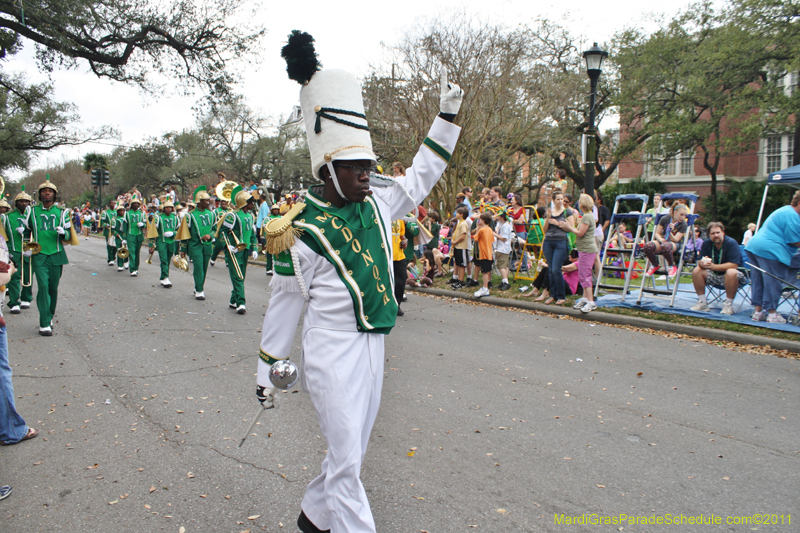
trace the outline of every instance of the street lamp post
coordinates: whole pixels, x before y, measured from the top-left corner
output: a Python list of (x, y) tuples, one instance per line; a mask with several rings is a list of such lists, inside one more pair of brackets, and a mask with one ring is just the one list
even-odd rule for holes
[(595, 122), (595, 105), (597, 86), (597, 81), (602, 71), (602, 65), (608, 53), (598, 47), (596, 41), (591, 48), (582, 54), (586, 62), (587, 72), (591, 82), (590, 97), (590, 104), (589, 125), (586, 131), (587, 143), (585, 166), (585, 171), (584, 188), (587, 194), (594, 196), (594, 167), (597, 156), (597, 148)]

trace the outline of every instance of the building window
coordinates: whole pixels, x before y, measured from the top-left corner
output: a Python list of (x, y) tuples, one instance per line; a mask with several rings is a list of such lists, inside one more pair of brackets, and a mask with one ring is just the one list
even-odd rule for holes
[(668, 159), (665, 164), (664, 174), (667, 175), (675, 175), (676, 173), (676, 158), (674, 157), (669, 159)]
[(681, 153), (681, 175), (692, 175), (692, 161), (693, 163), (692, 153)]
[(773, 172), (776, 172), (782, 169), (782, 136), (771, 136), (766, 139), (766, 173), (769, 174)]

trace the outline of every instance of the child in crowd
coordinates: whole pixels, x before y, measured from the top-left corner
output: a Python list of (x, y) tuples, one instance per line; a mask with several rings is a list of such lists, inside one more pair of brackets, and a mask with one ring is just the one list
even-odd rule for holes
[(406, 286), (419, 287), (421, 286), (426, 287), (430, 287), (432, 284), (432, 279), (421, 274), (417, 266), (416, 259), (411, 259), (407, 265), (408, 276), (406, 280)]
[(659, 269), (657, 254), (662, 255), (669, 266), (668, 271), (669, 277), (676, 277), (678, 268), (674, 263), (673, 254), (680, 249), (687, 227), (686, 219), (688, 214), (688, 206), (678, 203), (670, 210), (671, 216), (663, 216), (657, 225), (654, 234), (654, 240), (646, 243), (643, 248), (644, 253), (651, 265), (645, 274), (652, 277)]
[(573, 305), (573, 309), (579, 309), (584, 313), (590, 312), (597, 307), (593, 300), (592, 281), (592, 270), (594, 266), (598, 250), (594, 234), (596, 223), (592, 211), (594, 204), (593, 198), (586, 194), (581, 194), (579, 198), (579, 208), (582, 214), (579, 225), (576, 229), (567, 221), (559, 221), (559, 227), (576, 235), (575, 247), (578, 251), (578, 272), (579, 282), (583, 290), (583, 297)]
[(492, 250), (494, 239), (494, 234), (490, 226), (493, 217), (487, 212), (481, 213), (477, 221), (477, 230), (475, 236), (478, 254), (474, 261), (476, 268), (480, 268), (482, 275), (482, 287), (475, 292), (474, 296), (478, 298), (490, 295), (488, 284), (490, 283), (493, 263), (493, 254)]
[(624, 248), (626, 243), (633, 241), (633, 236), (631, 232), (627, 230), (625, 222), (620, 222), (617, 227), (617, 231), (615, 235), (611, 238), (610, 243), (610, 248), (614, 249), (617, 248)]
[(495, 228), (494, 237), (496, 240), (496, 260), (497, 266), (502, 278), (502, 282), (498, 288), (502, 291), (508, 290), (511, 287), (508, 281), (509, 267), (509, 259), (511, 252), (512, 224), (509, 223), (509, 213), (505, 210), (501, 210), (497, 216), (497, 223)]
[(467, 207), (459, 207), (456, 211), (456, 225), (452, 235), (452, 247), (454, 264), (453, 277), (450, 283), (453, 289), (460, 289), (466, 286), (464, 282), (465, 269), (468, 262), (469, 230), (469, 223), (467, 222), (468, 212)]

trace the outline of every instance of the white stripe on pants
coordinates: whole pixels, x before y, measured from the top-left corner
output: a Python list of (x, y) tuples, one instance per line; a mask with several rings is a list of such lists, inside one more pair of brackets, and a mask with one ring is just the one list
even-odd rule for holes
[(305, 514), (318, 528), (336, 533), (375, 533), (375, 525), (364, 488), (360, 480), (360, 470), (372, 428), (378, 412), (383, 378), (384, 352), (384, 335), (314, 328), (310, 328), (303, 336), (303, 383), (313, 402), (322, 434), (328, 445), (328, 450), (321, 469), (322, 473), (309, 484), (301, 506)]

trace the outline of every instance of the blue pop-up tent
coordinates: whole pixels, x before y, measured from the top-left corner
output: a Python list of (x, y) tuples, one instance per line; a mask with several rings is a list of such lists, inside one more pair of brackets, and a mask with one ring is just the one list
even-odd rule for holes
[(757, 222), (757, 231), (760, 225), (769, 188), (776, 185), (789, 186), (795, 188), (800, 189), (800, 165), (796, 165), (780, 171), (770, 173), (767, 180)]

